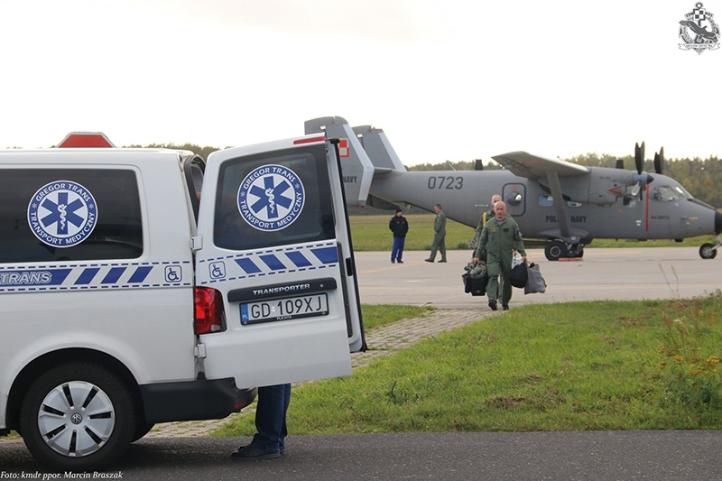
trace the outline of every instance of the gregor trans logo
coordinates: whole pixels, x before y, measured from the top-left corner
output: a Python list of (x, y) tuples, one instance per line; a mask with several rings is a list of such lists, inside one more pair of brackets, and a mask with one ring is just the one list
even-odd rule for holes
[(37, 190), (30, 200), (27, 213), (28, 223), (33, 234), (42, 242), (52, 247), (65, 248), (74, 246), (83, 242), (92, 232), (96, 226), (98, 213), (95, 199), (90, 191), (79, 183), (66, 180), (57, 180), (48, 183)]

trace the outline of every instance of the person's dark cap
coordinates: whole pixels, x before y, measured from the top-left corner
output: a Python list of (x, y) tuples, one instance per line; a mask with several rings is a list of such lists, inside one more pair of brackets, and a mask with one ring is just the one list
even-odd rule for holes
[(402, 212), (402, 209), (400, 208), (396, 208), (395, 211), (395, 213)]

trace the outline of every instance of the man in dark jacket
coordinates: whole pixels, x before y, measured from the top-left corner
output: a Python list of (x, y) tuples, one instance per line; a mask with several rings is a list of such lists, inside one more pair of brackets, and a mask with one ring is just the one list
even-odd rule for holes
[(405, 240), (406, 235), (408, 231), (408, 222), (402, 214), (402, 209), (397, 208), (394, 215), (389, 222), (389, 228), (393, 234), (393, 240), (391, 256), (391, 262), (403, 263), (402, 258)]

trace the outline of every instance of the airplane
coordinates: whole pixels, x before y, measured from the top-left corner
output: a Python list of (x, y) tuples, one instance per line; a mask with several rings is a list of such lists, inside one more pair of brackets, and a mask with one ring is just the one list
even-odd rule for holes
[[(305, 134), (324, 132), (328, 136), (348, 139), (348, 156), (342, 159), (342, 169), (347, 205), (392, 209), (402, 205), (412, 205), (429, 211), (439, 202), (449, 218), (471, 227), (476, 227), (488, 206), (482, 203), (498, 192), (507, 204), (507, 211), (517, 221), (525, 238), (545, 241), (545, 256), (549, 261), (583, 257), (584, 247), (596, 238), (649, 240), (654, 239), (672, 239), (681, 242), (684, 238), (722, 232), (722, 214), (713, 207), (695, 198), (677, 181), (663, 174), (665, 162), (663, 149), (654, 156), (655, 174), (643, 172), (645, 145), (635, 145), (635, 171), (626, 170), (620, 158), (615, 168), (589, 167), (557, 159), (550, 159), (519, 151), (491, 157), (502, 166), (504, 170), (444, 171), (407, 171), (388, 140), (383, 130), (367, 125), (352, 128), (344, 118), (335, 116), (311, 119), (304, 123)], [(706, 243), (699, 248), (700, 257), (707, 259), (715, 258), (719, 240), (714, 244)]]

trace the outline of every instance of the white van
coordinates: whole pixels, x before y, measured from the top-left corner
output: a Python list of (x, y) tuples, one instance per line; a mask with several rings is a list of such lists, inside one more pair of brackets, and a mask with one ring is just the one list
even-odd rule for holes
[(206, 162), (190, 152), (142, 149), (91, 148), (0, 151), (0, 433), (17, 430), (36, 459), (51, 467), (76, 470), (96, 469), (115, 461), (133, 440), (139, 439), (158, 422), (221, 418), (248, 405), (255, 395), (255, 387), (351, 374), (350, 352), (365, 349), (352, 248), (336, 141), (319, 135), (215, 152)]

